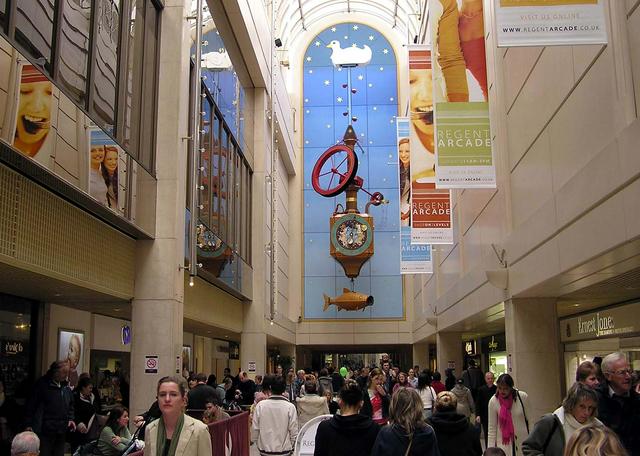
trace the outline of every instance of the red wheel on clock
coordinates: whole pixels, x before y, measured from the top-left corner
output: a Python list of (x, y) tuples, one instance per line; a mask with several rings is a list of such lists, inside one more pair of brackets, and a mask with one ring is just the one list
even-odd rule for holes
[(327, 197), (332, 197), (341, 193), (352, 182), (356, 175), (358, 166), (358, 162), (357, 157), (354, 151), (345, 145), (335, 145), (326, 150), (320, 157), (314, 166), (311, 177), (314, 190), (321, 195)]

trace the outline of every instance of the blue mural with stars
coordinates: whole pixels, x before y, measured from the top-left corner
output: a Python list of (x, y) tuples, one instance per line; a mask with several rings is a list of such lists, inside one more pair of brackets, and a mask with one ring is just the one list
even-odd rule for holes
[[(380, 32), (366, 25), (354, 22), (337, 24), (322, 31), (311, 41), (304, 56), (303, 93), (304, 193), (304, 319), (357, 319), (402, 319), (404, 315), (400, 261), (399, 192), (395, 119), (398, 114), (397, 60), (392, 46)], [(357, 175), (364, 179), (364, 189), (372, 193), (381, 192), (390, 203), (369, 209), (374, 219), (374, 241), (375, 253), (363, 267), (353, 286), (340, 264), (330, 256), (329, 219), (338, 203), (345, 205), (345, 193), (332, 198), (323, 197), (314, 191), (311, 182), (312, 169), (320, 156), (326, 149), (341, 140), (350, 121), (350, 116), (344, 116), (348, 106), (347, 90), (342, 85), (347, 83), (349, 70), (353, 88), (357, 91), (352, 96), (352, 116), (358, 118), (353, 124), (360, 147), (356, 146), (359, 162)], [(374, 296), (375, 304), (362, 311), (337, 311), (335, 305), (323, 312), (323, 293), (335, 298), (343, 293), (343, 287)], [(333, 49), (326, 47), (333, 41), (339, 41), (341, 49), (368, 46), (372, 52), (370, 64), (351, 69), (334, 67), (331, 60)], [(369, 197), (365, 192), (358, 191), (358, 208), (363, 213)]]

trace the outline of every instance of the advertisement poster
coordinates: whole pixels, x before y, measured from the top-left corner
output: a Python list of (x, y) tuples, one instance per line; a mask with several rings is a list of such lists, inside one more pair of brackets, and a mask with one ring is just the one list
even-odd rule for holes
[(84, 338), (84, 333), (80, 331), (59, 329), (58, 342), (58, 359), (67, 362), (69, 369), (68, 377), (69, 385), (73, 388), (77, 383), (80, 375), (84, 370), (83, 360)]
[(89, 192), (91, 196), (99, 202), (115, 211), (122, 212), (118, 204), (119, 194), (119, 159), (120, 151), (114, 140), (111, 138), (98, 127), (89, 128), (89, 148), (90, 152), (89, 169)]
[(30, 64), (18, 63), (19, 91), (17, 91), (17, 105), (15, 121), (15, 130), (12, 140), (12, 145), (25, 155), (35, 160), (44, 166), (48, 167), (56, 135), (52, 128), (53, 85), (37, 68)]
[(429, 0), (431, 39), (433, 50), (433, 92), (435, 112), (436, 187), (441, 188), (495, 188), (496, 184), (489, 115), (484, 29), (482, 2), (469, 2), (461, 0)]
[(410, 129), (410, 119), (405, 117), (398, 117), (396, 121), (399, 164), (400, 214), (401, 238), (401, 274), (428, 273), (433, 272), (431, 260), (431, 246), (427, 244), (411, 244), (411, 192), (409, 135)]
[(410, 169), (411, 189), (410, 193), (411, 209), (410, 223), (411, 229), (411, 242), (415, 244), (453, 244), (453, 234), (449, 190), (436, 189), (436, 164), (434, 138), (433, 84), (431, 62), (431, 52), (427, 46), (409, 46), (410, 110), (409, 140), (410, 152)]
[(527, 46), (574, 45), (587, 44), (607, 44), (607, 36), (603, 0), (495, 0), (497, 36), (498, 47)]

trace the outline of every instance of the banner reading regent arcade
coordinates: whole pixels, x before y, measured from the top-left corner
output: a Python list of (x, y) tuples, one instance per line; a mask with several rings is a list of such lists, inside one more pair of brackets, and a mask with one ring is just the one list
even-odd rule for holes
[(432, 76), (431, 53), (427, 45), (409, 46), (410, 112), (409, 144), (410, 148), (410, 172), (411, 186), (410, 201), (411, 215), (410, 220), (412, 244), (453, 244), (453, 233), (451, 215), (450, 190), (436, 189), (435, 178), (435, 162)]
[(578, 45), (581, 44), (607, 44), (607, 38), (603, 0), (495, 0), (497, 36), (498, 47), (521, 46)]
[(401, 274), (432, 273), (433, 271), (431, 256), (431, 245), (427, 244), (411, 244), (411, 193), (410, 162), (410, 119), (405, 117), (396, 118), (399, 165), (400, 215), (401, 237), (401, 251), (400, 268)]
[(431, 39), (433, 54), (433, 92), (435, 111), (436, 188), (495, 188), (496, 184), (489, 117), (488, 95), (482, 2), (466, 2), (462, 0), (429, 0)]

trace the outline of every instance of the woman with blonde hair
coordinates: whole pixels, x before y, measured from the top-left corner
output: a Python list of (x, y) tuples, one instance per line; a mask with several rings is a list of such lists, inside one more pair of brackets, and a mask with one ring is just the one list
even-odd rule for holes
[(567, 443), (563, 456), (627, 456), (628, 454), (622, 445), (616, 434), (608, 428), (603, 426), (591, 425), (582, 428), (574, 433)]
[(383, 427), (378, 434), (372, 450), (372, 456), (408, 456), (412, 455), (429, 456), (440, 456), (435, 434), (432, 428), (426, 424), (423, 418), (423, 405), (419, 395), (413, 388), (402, 388), (397, 390), (391, 400), (389, 415), (389, 426)]

